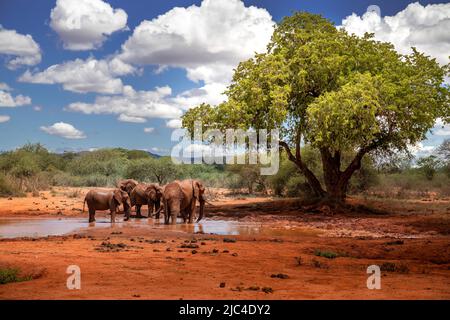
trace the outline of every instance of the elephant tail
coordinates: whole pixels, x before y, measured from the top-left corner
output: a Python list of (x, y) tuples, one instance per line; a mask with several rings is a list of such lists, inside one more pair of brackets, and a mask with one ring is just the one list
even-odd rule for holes
[(86, 197), (83, 202), (83, 208), (82, 212), (84, 213), (85, 209)]

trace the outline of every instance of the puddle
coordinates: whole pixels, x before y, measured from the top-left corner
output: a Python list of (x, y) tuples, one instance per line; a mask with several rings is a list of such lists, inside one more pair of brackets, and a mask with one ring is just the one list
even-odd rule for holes
[[(0, 218), (0, 238), (33, 237), (43, 237), (51, 235), (63, 235), (88, 226), (89, 225), (86, 219), (47, 219), (43, 218), (29, 219), (7, 218)], [(95, 227), (106, 227), (110, 226), (109, 221), (105, 219), (105, 221), (98, 221)]]
[[(199, 223), (191, 224), (187, 224), (179, 223), (175, 225), (165, 225), (160, 222), (156, 222), (152, 219), (133, 219), (129, 222), (124, 222), (120, 219), (115, 223), (115, 227), (134, 227), (143, 228), (176, 230), (181, 232), (226, 235), (256, 235), (271, 236), (275, 237), (280, 236), (306, 236), (317, 235), (317, 231), (287, 226), (270, 226), (270, 224), (258, 222), (244, 222), (224, 220), (204, 220)], [(61, 235), (70, 233), (80, 229), (91, 228), (103, 228), (111, 226), (109, 219), (99, 219), (93, 224), (89, 224), (84, 218), (49, 219), (41, 218), (32, 219), (4, 218), (0, 218), (0, 238), (33, 237), (44, 237), (50, 235)]]
[[(191, 224), (185, 224), (179, 223), (176, 225), (167, 225), (156, 223), (150, 221), (142, 223), (145, 224), (150, 225), (154, 228), (158, 228), (178, 230), (190, 233), (199, 233), (223, 235), (254, 235), (271, 236), (275, 237), (280, 236), (309, 236), (319, 234), (316, 230), (285, 226), (286, 227), (274, 226), (268, 223), (254, 222), (246, 222), (223, 220), (203, 220), (199, 223)], [(136, 226), (141, 226), (141, 224), (137, 222)]]

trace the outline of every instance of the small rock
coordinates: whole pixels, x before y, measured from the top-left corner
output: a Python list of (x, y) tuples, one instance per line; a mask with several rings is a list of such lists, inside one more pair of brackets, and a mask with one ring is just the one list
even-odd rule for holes
[(226, 238), (225, 239), (224, 237), (223, 242), (228, 243), (235, 243), (236, 241), (236, 239)]
[(219, 286), (220, 288), (224, 288), (226, 285), (226, 283), (225, 282), (221, 282)]
[(266, 293), (273, 293), (273, 289), (269, 287), (263, 287), (261, 290)]
[(288, 279), (289, 277), (289, 276), (285, 274), (280, 273), (278, 274), (273, 274), (272, 273), (271, 278)]

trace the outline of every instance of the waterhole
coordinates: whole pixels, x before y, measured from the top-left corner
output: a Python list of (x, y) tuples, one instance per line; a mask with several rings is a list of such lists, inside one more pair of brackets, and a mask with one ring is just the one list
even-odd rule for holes
[[(115, 228), (128, 227), (174, 230), (189, 233), (198, 233), (224, 235), (245, 235), (286, 236), (297, 236), (312, 235), (315, 233), (308, 230), (283, 226), (274, 227), (267, 223), (234, 221), (226, 220), (213, 220), (207, 219), (203, 220), (199, 223), (189, 224), (184, 224), (180, 221), (175, 225), (166, 225), (161, 222), (157, 222), (152, 219), (132, 219), (126, 223), (120, 219), (115, 224)], [(0, 218), (0, 238), (35, 237), (42, 237), (68, 234), (81, 229), (99, 228), (112, 227), (108, 218), (98, 218), (95, 223), (88, 223), (85, 218), (61, 218), (57, 219), (39, 218)]]

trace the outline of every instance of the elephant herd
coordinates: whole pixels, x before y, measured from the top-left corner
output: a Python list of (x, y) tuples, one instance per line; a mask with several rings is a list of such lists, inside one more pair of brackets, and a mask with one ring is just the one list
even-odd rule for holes
[(161, 211), (164, 211), (164, 222), (167, 224), (171, 223), (176, 225), (177, 217), (181, 216), (185, 222), (192, 223), (195, 216), (195, 212), (197, 201), (199, 202), (200, 210), (197, 223), (203, 218), (205, 202), (206, 202), (204, 195), (205, 188), (200, 181), (191, 179), (179, 181), (177, 180), (162, 186), (152, 183), (140, 183), (132, 179), (118, 181), (116, 189), (109, 191), (93, 189), (88, 192), (85, 197), (84, 204), (87, 203), (89, 210), (89, 222), (95, 222), (95, 210), (110, 210), (111, 214), (111, 222), (115, 222), (115, 216), (120, 205), (123, 205), (125, 216), (125, 221), (130, 220), (131, 208), (135, 205), (136, 215), (137, 219), (143, 217), (141, 213), (141, 206), (148, 205), (148, 218), (154, 217), (159, 220)]

